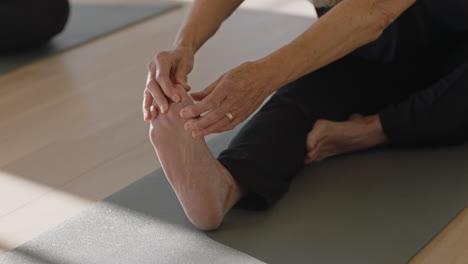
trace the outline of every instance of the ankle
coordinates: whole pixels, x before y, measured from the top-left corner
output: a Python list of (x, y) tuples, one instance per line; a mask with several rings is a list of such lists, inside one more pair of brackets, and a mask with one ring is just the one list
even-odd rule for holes
[(223, 206), (223, 212), (225, 216), (235, 204), (244, 197), (247, 193), (247, 189), (238, 183), (231, 174), (225, 167), (220, 164), (223, 168), (223, 169), (226, 173), (225, 174), (227, 181), (227, 192), (225, 200)]

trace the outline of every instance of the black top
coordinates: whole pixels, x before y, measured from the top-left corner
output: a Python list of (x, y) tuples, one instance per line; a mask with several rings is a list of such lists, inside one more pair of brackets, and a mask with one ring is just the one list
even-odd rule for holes
[[(462, 38), (468, 36), (468, 0), (419, 0), (402, 14), (390, 25), (386, 29), (383, 33), (377, 40), (358, 49), (354, 53), (363, 57), (385, 63), (397, 60), (404, 60), (423, 57), (430, 53), (437, 53), (451, 48), (452, 44)], [(317, 12), (320, 16), (327, 12), (330, 8), (317, 8)]]

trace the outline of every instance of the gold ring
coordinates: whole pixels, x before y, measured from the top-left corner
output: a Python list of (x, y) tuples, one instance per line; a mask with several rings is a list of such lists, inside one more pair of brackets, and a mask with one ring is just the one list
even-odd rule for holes
[(231, 121), (232, 121), (234, 117), (233, 116), (232, 114), (228, 112), (228, 113), (225, 114), (226, 117)]

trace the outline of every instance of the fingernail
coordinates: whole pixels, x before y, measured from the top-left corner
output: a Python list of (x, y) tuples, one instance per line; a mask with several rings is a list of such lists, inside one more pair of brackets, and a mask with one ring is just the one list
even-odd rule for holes
[(175, 95), (170, 98), (176, 103), (178, 103), (180, 101), (180, 97), (177, 95)]
[(168, 110), (168, 106), (169, 105), (165, 104), (161, 106), (161, 109), (162, 113), (166, 113)]

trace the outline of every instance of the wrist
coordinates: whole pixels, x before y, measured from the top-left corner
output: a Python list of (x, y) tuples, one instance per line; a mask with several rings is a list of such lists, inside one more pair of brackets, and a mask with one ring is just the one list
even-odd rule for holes
[(194, 43), (196, 43), (193, 37), (192, 37), (188, 34), (179, 34), (172, 46), (172, 49), (175, 50), (184, 50), (189, 52), (193, 55), (195, 55), (195, 54), (198, 49), (198, 46)]
[(275, 60), (274, 60), (269, 57), (267, 57), (251, 62), (250, 62), (255, 69), (256, 74), (257, 78), (267, 86), (266, 88), (270, 94), (274, 92), (283, 86), (289, 83), (288, 79), (282, 70), (281, 65), (278, 65)]
[(266, 96), (268, 96), (273, 93), (281, 87), (281, 78), (278, 73), (277, 70), (270, 68), (268, 64), (264, 61), (256, 60), (258, 61), (250, 61), (245, 63), (250, 72), (252, 73), (251, 76), (257, 84), (261, 84), (260, 87), (262, 87), (264, 91)]
[(195, 50), (194, 52), (193, 46), (184, 44), (180, 44), (178, 45), (174, 45), (172, 46), (172, 50), (176, 51), (179, 50), (183, 51), (192, 55), (195, 55)]

